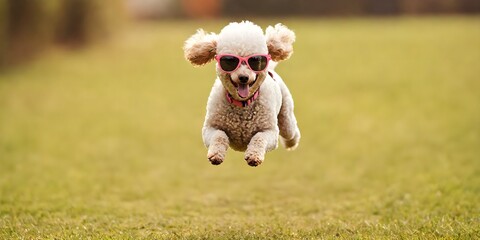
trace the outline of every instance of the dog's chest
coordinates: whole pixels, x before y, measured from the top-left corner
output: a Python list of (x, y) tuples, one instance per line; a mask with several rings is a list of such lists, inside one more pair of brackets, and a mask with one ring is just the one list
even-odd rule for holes
[(240, 107), (232, 105), (229, 105), (223, 108), (219, 109), (213, 117), (215, 127), (224, 131), (229, 138), (231, 147), (236, 150), (244, 151), (253, 136), (258, 132), (273, 128), (275, 127), (277, 122), (276, 115), (273, 110), (268, 108), (260, 103), (260, 102), (255, 102), (251, 105), (246, 107)]

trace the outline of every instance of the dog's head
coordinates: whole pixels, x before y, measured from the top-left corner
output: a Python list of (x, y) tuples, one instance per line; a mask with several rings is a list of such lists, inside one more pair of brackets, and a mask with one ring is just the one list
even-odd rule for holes
[(218, 35), (214, 33), (205, 33), (201, 28), (185, 42), (184, 49), (185, 57), (194, 65), (201, 66), (216, 58), (217, 62), (217, 74), (223, 85), (230, 95), (235, 99), (243, 102), (253, 96), (265, 79), (267, 75), (268, 68), (266, 64), (269, 60), (278, 61), (284, 60), (289, 58), (293, 51), (292, 45), (295, 39), (294, 33), (286, 27), (280, 24), (268, 27), (265, 35), (260, 27), (248, 21), (231, 23), (222, 29)]

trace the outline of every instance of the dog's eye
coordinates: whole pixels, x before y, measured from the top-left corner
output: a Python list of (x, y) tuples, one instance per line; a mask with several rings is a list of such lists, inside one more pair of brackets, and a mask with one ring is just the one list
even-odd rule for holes
[(255, 71), (261, 71), (265, 69), (267, 64), (267, 58), (264, 56), (253, 56), (248, 59), (248, 63), (251, 69)]
[(220, 67), (225, 71), (232, 71), (236, 69), (239, 63), (239, 59), (233, 56), (223, 56), (222, 58), (221, 56), (219, 63), (220, 63)]

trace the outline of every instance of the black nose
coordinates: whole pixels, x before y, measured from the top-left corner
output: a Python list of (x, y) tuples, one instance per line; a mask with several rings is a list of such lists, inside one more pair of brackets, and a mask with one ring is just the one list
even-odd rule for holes
[(239, 77), (239, 81), (244, 84), (248, 82), (249, 78), (249, 77), (244, 75), (240, 75)]

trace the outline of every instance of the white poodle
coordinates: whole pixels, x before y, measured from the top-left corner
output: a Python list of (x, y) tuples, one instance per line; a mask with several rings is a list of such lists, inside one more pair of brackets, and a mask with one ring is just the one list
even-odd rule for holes
[(218, 63), (216, 67), (217, 77), (208, 99), (206, 117), (202, 131), (204, 143), (208, 149), (207, 157), (213, 165), (221, 164), (225, 157), (228, 146), (237, 151), (245, 151), (245, 159), (250, 166), (256, 166), (262, 163), (266, 152), (277, 148), (279, 133), (285, 146), (288, 150), (295, 149), (300, 141), (300, 133), (294, 113), (294, 105), (292, 97), (286, 85), (277, 73), (273, 70), (277, 62), (289, 58), (293, 51), (292, 46), (295, 39), (294, 33), (286, 27), (280, 24), (267, 28), (265, 35), (260, 27), (249, 21), (243, 21), (239, 23), (231, 23), (222, 29), (219, 35), (213, 33), (207, 34), (201, 28), (186, 41), (184, 47), (185, 56), (193, 65), (201, 66), (215, 59)]

